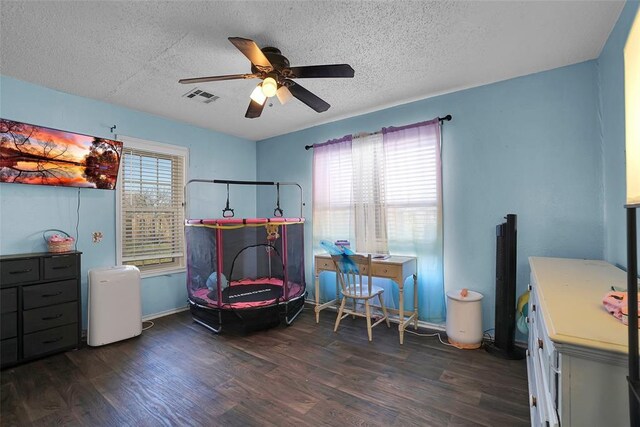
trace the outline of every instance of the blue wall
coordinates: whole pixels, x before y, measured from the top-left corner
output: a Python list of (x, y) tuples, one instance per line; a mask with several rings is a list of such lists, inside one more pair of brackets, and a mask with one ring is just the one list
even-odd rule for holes
[[(579, 64), (415, 102), (257, 142), (258, 179), (299, 181), (307, 191), (305, 214), (311, 220), (311, 177), (312, 151), (305, 151), (303, 146), (354, 133), (377, 130), (384, 126), (398, 126), (452, 113), (453, 120), (444, 124), (443, 170), (445, 234), (445, 285), (448, 290), (468, 287), (484, 294), (483, 311), (485, 328), (494, 326), (495, 227), (508, 212), (518, 214), (518, 294), (524, 290), (529, 280), (528, 256), (549, 256), (587, 258), (603, 258), (602, 164), (597, 109), (596, 62), (589, 61)], [(258, 196), (259, 214), (267, 214), (272, 210), (273, 196), (259, 191)], [(307, 254), (311, 254), (311, 224), (307, 224)], [(311, 258), (307, 256), (307, 282), (312, 285)]]
[(626, 249), (626, 217), (624, 206), (626, 199), (625, 150), (624, 72), (624, 63), (623, 50), (632, 23), (640, 4), (636, 1), (629, 1), (625, 6), (597, 62), (598, 70), (598, 81), (600, 92), (600, 111), (602, 134), (604, 197), (605, 238), (604, 245), (604, 256), (607, 261), (623, 267), (627, 266)]
[[(187, 146), (190, 153), (189, 178), (218, 178), (255, 180), (256, 151), (254, 142), (211, 131), (98, 101), (67, 94), (6, 77), (0, 77), (0, 117), (101, 137), (113, 137), (108, 129), (116, 123), (118, 134), (164, 143)], [(77, 189), (17, 184), (0, 184), (0, 254), (35, 252), (46, 250), (41, 231), (51, 228), (61, 229), (75, 234)], [(115, 265), (115, 191), (82, 189), (78, 249), (83, 252), (82, 265), (83, 312), (86, 326), (86, 278), (88, 269), (101, 266)], [(143, 314), (147, 315), (186, 306), (187, 297), (184, 273), (142, 279)], [(217, 216), (224, 205), (224, 189), (211, 189), (201, 185), (193, 190), (193, 217)], [(247, 187), (234, 190), (234, 200), (237, 215), (255, 216), (255, 190)], [(105, 239), (99, 244), (92, 243), (91, 234), (95, 231), (102, 231)]]

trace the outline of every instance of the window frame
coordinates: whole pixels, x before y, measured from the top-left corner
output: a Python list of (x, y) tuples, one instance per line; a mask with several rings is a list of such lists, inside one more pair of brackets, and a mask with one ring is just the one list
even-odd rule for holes
[[(123, 219), (122, 204), (122, 198), (124, 194), (124, 169), (125, 158), (124, 149), (128, 148), (141, 150), (164, 155), (179, 156), (184, 158), (182, 180), (178, 183), (183, 190), (187, 181), (189, 166), (189, 149), (186, 147), (155, 142), (137, 138), (125, 136), (119, 138), (123, 143), (124, 148), (122, 155), (116, 188), (116, 257), (117, 265), (123, 265), (123, 236), (122, 223)], [(186, 272), (186, 244), (184, 234), (182, 232), (182, 245), (183, 255), (178, 263), (167, 266), (151, 267), (139, 270), (142, 278), (166, 275), (178, 273)], [(182, 212), (182, 222), (184, 223), (185, 215), (184, 210)]]

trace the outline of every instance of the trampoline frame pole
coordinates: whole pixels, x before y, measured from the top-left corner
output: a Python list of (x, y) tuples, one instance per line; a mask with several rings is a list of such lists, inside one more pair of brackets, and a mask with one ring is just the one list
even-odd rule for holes
[[(216, 230), (216, 237), (217, 257), (216, 261), (217, 275), (218, 299), (218, 307), (221, 308), (222, 304), (222, 274), (223, 262), (222, 233), (222, 229), (218, 228)], [(228, 284), (230, 287), (230, 282)]]
[(287, 242), (287, 225), (283, 223), (281, 232), (282, 246), (282, 254), (284, 283), (284, 293), (285, 301), (288, 301), (289, 297), (289, 293), (288, 268)]

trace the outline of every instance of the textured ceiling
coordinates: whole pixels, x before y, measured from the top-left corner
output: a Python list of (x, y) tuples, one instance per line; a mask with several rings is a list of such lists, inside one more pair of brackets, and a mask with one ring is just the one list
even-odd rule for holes
[[(277, 1), (259, 2), (237, 1), (176, 1), (8, 2), (0, 2), (0, 73), (61, 91), (105, 101), (249, 139), (257, 140), (427, 97), (597, 58), (625, 2), (617, 1), (492, 2), (433, 1)], [(328, 111), (318, 114), (295, 99), (282, 107), (275, 98), (259, 119), (244, 119), (250, 93), (258, 80), (226, 81), (189, 86), (176, 83), (181, 78), (250, 72), (248, 60), (226, 39), (231, 35), (253, 39), (260, 46), (278, 46), (293, 66), (348, 62), (355, 70), (354, 79), (307, 79), (297, 81), (332, 105)], [(221, 97), (211, 104), (201, 104), (182, 96), (195, 86)]]

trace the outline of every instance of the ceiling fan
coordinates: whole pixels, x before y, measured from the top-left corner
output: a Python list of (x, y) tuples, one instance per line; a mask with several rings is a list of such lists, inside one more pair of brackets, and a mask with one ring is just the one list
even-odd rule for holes
[(250, 97), (251, 101), (245, 115), (246, 118), (256, 118), (260, 116), (264, 107), (267, 98), (276, 96), (283, 105), (293, 96), (317, 112), (322, 112), (331, 108), (329, 104), (291, 79), (302, 78), (354, 78), (354, 70), (349, 64), (318, 65), (295, 67), (290, 67), (289, 60), (283, 55), (279, 49), (272, 47), (259, 48), (253, 40), (237, 37), (228, 37), (229, 41), (245, 55), (251, 62), (251, 73), (181, 79), (178, 83), (187, 84), (240, 79), (261, 79), (262, 81), (253, 91)]

